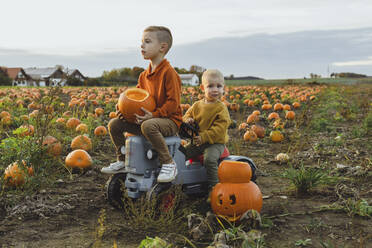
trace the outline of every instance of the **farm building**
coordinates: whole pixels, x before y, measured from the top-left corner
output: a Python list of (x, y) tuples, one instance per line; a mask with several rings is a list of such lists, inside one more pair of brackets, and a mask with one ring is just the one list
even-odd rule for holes
[(197, 75), (195, 74), (179, 74), (180, 77), (182, 82), (182, 85), (196, 86), (199, 85), (199, 79)]
[(1, 67), (1, 69), (12, 81), (12, 85), (15, 86), (32, 86), (32, 82), (30, 77), (27, 75), (23, 69), (19, 67), (15, 68)]
[(33, 67), (31, 68), (26, 68), (25, 71), (32, 79), (32, 82), (33, 80), (35, 86), (64, 86), (67, 78), (66, 74), (61, 68), (57, 67), (39, 68)]
[(66, 72), (67, 77), (71, 77), (77, 79), (81, 80), (79, 81), (83, 81), (87, 78), (77, 69), (71, 69), (65, 68), (67, 69), (64, 69), (65, 74)]

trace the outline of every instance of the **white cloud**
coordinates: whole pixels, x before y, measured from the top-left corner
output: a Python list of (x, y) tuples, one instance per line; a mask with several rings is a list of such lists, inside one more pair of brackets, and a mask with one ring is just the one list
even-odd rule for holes
[(139, 0), (135, 1), (115, 0), (32, 0), (13, 0), (2, 2), (1, 7), (0, 23), (7, 24), (2, 26), (2, 34), (0, 40), (0, 47), (11, 49), (25, 49), (35, 52), (47, 54), (80, 54), (86, 52), (103, 52), (109, 50), (124, 50), (130, 48), (138, 48), (142, 30), (149, 25), (164, 25), (170, 27), (174, 36), (175, 45), (190, 43), (217, 37), (235, 36), (239, 35), (243, 36), (255, 33), (283, 33), (307, 30), (317, 30), (355, 28), (372, 26), (372, 1), (368, 0), (272, 0), (261, 1), (257, 0), (202, 0), (191, 0), (185, 1), (175, 0)]
[(372, 65), (372, 56), (369, 56), (367, 60), (357, 60), (342, 62), (335, 62), (331, 64), (335, 66), (341, 66), (339, 67), (346, 66), (365, 66)]

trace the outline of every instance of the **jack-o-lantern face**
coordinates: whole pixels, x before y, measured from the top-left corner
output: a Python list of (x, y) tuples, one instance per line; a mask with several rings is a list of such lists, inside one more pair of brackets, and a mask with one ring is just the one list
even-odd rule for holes
[(257, 185), (252, 182), (247, 183), (218, 183), (214, 188), (211, 194), (211, 205), (213, 210), (216, 214), (221, 215), (227, 217), (230, 221), (234, 221), (238, 219), (242, 214), (248, 210), (253, 209), (260, 212), (262, 205), (262, 195)]

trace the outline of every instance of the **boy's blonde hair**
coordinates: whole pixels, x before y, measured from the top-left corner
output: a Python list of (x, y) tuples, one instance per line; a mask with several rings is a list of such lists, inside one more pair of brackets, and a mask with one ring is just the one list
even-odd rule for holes
[(215, 69), (209, 69), (205, 71), (202, 76), (202, 84), (204, 84), (208, 82), (208, 81), (212, 81), (216, 82), (216, 81), (224, 84), (224, 77), (222, 73), (219, 70)]
[(168, 51), (169, 51), (172, 45), (173, 40), (171, 32), (167, 27), (161, 26), (149, 26), (143, 31), (146, 32), (156, 32), (156, 35), (160, 43), (164, 42), (168, 44), (168, 48), (165, 52), (166, 55)]

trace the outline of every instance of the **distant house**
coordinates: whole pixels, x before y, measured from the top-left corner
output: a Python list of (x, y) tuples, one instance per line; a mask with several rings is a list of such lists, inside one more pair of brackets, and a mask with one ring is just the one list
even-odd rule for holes
[(65, 72), (59, 67), (55, 67), (41, 68), (31, 67), (33, 68), (28, 68), (24, 69), (26, 73), (30, 76), (36, 87), (37, 86), (64, 86), (66, 82), (67, 76)]
[(81, 80), (82, 81), (83, 81), (87, 78), (77, 69), (71, 69), (65, 68), (67, 69), (64, 69), (65, 74), (66, 72), (67, 77), (70, 77)]
[(7, 75), (12, 81), (12, 86), (33, 86), (32, 83), (31, 79), (22, 68), (18, 67), (15, 68), (1, 67), (1, 71)]
[(195, 74), (179, 74), (180, 77), (182, 82), (182, 85), (196, 86), (199, 85), (199, 79), (197, 75)]

